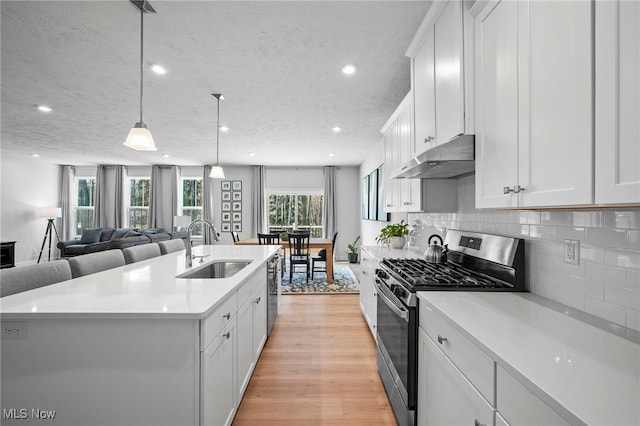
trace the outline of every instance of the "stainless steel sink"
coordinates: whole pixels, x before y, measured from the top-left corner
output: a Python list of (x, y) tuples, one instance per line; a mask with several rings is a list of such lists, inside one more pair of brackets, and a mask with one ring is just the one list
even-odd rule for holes
[(215, 261), (176, 276), (176, 278), (202, 278), (207, 279), (226, 278), (231, 277), (251, 263), (251, 261), (245, 260), (240, 260), (238, 261)]

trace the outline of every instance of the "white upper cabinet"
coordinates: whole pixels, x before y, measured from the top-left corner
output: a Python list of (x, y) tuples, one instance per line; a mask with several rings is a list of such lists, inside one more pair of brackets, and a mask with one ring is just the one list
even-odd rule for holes
[(588, 205), (593, 203), (593, 140), (592, 19), (591, 3), (580, 1), (523, 1), (500, 1), (484, 3), (471, 11), (476, 18), (476, 58), (478, 97), (478, 118), (476, 136), (476, 206), (480, 208), (497, 207), (535, 207), (573, 205)]
[(467, 14), (467, 2), (452, 0), (444, 2), (434, 2), (407, 52), (407, 56), (412, 57), (412, 85), (414, 92), (415, 118), (415, 152), (419, 153), (447, 141), (460, 134), (473, 134), (473, 43), (468, 41), (473, 38), (472, 23)]
[(596, 90), (595, 155), (596, 176), (595, 199), (596, 204), (614, 203), (618, 204), (633, 203), (640, 203), (640, 1), (598, 1), (595, 6), (596, 56), (595, 67), (596, 73), (595, 86)]
[(504, 195), (501, 183), (505, 186), (518, 180), (518, 54), (517, 39), (518, 33), (517, 16), (518, 6), (515, 1), (502, 1), (491, 8), (486, 8), (476, 21), (476, 59), (477, 87), (476, 160), (476, 207), (516, 207), (517, 198)]

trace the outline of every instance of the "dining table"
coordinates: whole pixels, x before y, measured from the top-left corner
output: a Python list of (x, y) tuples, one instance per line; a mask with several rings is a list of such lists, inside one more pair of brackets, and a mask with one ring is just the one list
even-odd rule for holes
[[(333, 243), (331, 239), (319, 238), (309, 238), (309, 249), (326, 249), (326, 276), (327, 274), (326, 283), (333, 283), (333, 262), (330, 260), (333, 259)], [(236, 245), (259, 245), (259, 242), (257, 238), (251, 238), (249, 239), (245, 239), (235, 242)], [(281, 241), (281, 246), (286, 249), (288, 245), (288, 241)]]

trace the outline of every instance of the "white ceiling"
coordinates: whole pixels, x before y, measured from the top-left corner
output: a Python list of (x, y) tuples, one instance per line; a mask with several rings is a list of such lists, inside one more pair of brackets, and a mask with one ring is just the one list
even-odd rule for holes
[[(230, 126), (230, 132), (220, 134), (220, 163), (224, 165), (312, 166), (360, 164), (380, 138), (379, 130), (410, 88), (409, 60), (404, 54), (431, 2), (427, 1), (150, 1), (158, 13), (144, 15), (144, 64), (160, 63), (169, 70), (163, 77), (145, 69), (144, 100), (144, 120), (154, 137), (158, 152), (136, 152), (122, 145), (132, 125), (139, 119), (139, 81), (140, 13), (126, 0), (96, 1), (1, 1), (1, 135), (2, 151), (21, 155), (40, 154), (41, 161), (77, 165), (110, 164), (138, 165), (157, 164), (199, 165), (215, 163), (216, 100), (210, 94), (221, 91), (227, 100), (221, 102), (221, 125)], [(357, 65), (356, 75), (344, 76), (339, 69), (348, 62)], [(37, 104), (49, 104), (54, 110), (46, 115), (35, 108)], [(334, 126), (342, 127), (340, 134), (332, 131)]]

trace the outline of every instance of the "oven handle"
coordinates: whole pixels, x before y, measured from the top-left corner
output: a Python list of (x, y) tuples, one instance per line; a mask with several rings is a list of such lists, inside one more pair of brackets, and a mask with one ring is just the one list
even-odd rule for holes
[(381, 296), (386, 305), (398, 316), (407, 322), (409, 321), (408, 317), (408, 313), (406, 309), (398, 307), (388, 295), (389, 291), (386, 287), (380, 284), (380, 280), (376, 279), (375, 284), (378, 291), (378, 296)]

